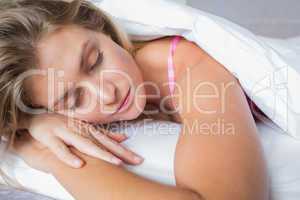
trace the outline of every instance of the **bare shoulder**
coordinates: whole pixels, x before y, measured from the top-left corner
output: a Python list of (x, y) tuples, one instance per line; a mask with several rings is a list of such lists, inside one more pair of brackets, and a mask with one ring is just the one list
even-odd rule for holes
[[(170, 48), (172, 37), (165, 37), (160, 39), (154, 40), (143, 44), (143, 45), (136, 53), (135, 59), (139, 63), (144, 66), (156, 68), (162, 66), (166, 66)], [(205, 52), (194, 43), (183, 38), (182, 38), (178, 44), (176, 48), (174, 58), (173, 56), (174, 63), (176, 70), (176, 75), (181, 73), (186, 66), (192, 66), (199, 62), (204, 58), (208, 56)]]
[(259, 199), (261, 200), (268, 199), (268, 179), (265, 162), (255, 123), (247, 102), (245, 95), (239, 83), (233, 75), (220, 63), (204, 52), (201, 48), (189, 44), (183, 48), (181, 56), (185, 56), (183, 63), (185, 64), (184, 70), (177, 79), (178, 86), (175, 91), (177, 95), (175, 101), (179, 108), (179, 114), (183, 127), (176, 147), (175, 164), (175, 173), (177, 184), (186, 187), (194, 188), (207, 199)]
[(146, 42), (141, 45), (142, 44), (137, 44), (138, 48), (138, 49), (135, 54), (135, 58), (136, 62), (142, 66), (147, 66), (147, 68), (152, 67), (156, 67), (161, 66), (166, 63), (166, 59), (168, 55), (168, 50), (171, 39), (170, 37), (166, 37), (164, 38), (163, 38)]

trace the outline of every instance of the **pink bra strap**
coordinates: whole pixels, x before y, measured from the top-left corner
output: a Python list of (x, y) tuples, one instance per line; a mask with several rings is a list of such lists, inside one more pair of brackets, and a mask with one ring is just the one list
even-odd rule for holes
[(175, 51), (177, 45), (181, 38), (181, 36), (174, 36), (171, 42), (171, 46), (169, 51), (168, 60), (168, 75), (169, 85), (170, 93), (173, 94), (175, 89), (175, 68), (173, 60), (173, 58)]

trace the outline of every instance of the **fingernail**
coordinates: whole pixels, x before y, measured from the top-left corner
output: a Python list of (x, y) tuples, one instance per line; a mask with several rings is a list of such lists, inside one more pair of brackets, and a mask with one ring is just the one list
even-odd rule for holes
[(77, 160), (77, 159), (73, 161), (73, 165), (76, 167), (81, 167), (82, 163), (82, 161), (81, 160)]
[(112, 156), (111, 162), (112, 160), (113, 164), (120, 165), (122, 162), (120, 159), (113, 157)]
[(138, 156), (134, 156), (134, 161), (139, 163), (143, 161), (144, 159), (143, 158)]

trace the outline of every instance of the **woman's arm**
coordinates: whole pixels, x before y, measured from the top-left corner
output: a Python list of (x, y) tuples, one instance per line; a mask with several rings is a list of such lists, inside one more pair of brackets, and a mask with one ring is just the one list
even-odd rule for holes
[[(175, 164), (175, 173), (177, 185), (197, 191), (203, 198), (208, 200), (212, 199), (225, 200), (229, 199), (258, 200), (268, 199), (268, 181), (265, 161), (263, 157), (261, 145), (258, 139), (258, 133), (243, 91), (235, 77), (221, 65), (195, 44), (186, 40), (182, 39), (177, 46), (174, 57), (176, 85), (175, 94), (173, 100), (179, 112), (173, 118), (184, 124), (176, 149)], [(170, 38), (159, 39), (146, 45), (137, 53), (136, 60), (145, 73), (146, 80), (158, 83), (161, 93), (167, 97), (166, 105), (174, 108), (168, 98), (169, 90), (167, 84), (167, 59), (170, 46)]]
[(265, 162), (263, 156), (261, 145), (258, 139), (258, 133), (245, 96), (237, 80), (220, 64), (195, 45), (185, 41), (178, 46), (177, 56), (185, 59), (185, 73), (178, 74), (176, 96), (175, 100), (176, 104), (180, 106), (179, 113), (181, 121), (184, 125), (176, 150), (175, 169), (177, 184), (195, 191), (202, 195), (204, 199), (214, 199), (223, 200), (227, 199), (260, 200), (267, 200), (269, 191), (267, 174)]
[(76, 169), (68, 166), (58, 159), (56, 155), (41, 143), (33, 138), (27, 131), (22, 131), (15, 139), (13, 144), (9, 150), (12, 151), (22, 157), (28, 165), (36, 169), (52, 174), (69, 193), (77, 200), (96, 200), (100, 199), (107, 200), (133, 200), (137, 199), (150, 200), (156, 199), (189, 200), (202, 200), (199, 195), (191, 190), (182, 188), (165, 185), (145, 179), (130, 172), (121, 166), (117, 166), (99, 159), (94, 158), (82, 153), (73, 147), (69, 149), (79, 157), (86, 161), (82, 168)]
[(71, 150), (87, 162), (81, 169), (74, 169), (67, 166), (61, 162), (52, 154), (47, 158), (48, 171), (53, 174), (56, 178), (73, 197), (78, 200), (95, 200), (104, 199), (115, 200), (148, 200), (168, 199), (177, 200), (200, 200), (200, 197), (194, 192), (192, 190), (164, 185), (148, 180), (134, 174), (119, 166), (116, 166), (101, 160), (92, 158), (81, 153), (74, 149)]

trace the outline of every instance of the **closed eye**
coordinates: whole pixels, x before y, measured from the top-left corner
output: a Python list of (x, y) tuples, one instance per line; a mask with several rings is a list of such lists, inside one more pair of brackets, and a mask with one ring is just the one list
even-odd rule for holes
[(79, 88), (75, 89), (75, 90), (69, 99), (68, 104), (69, 104), (68, 107), (69, 110), (74, 110), (79, 107), (80, 107), (82, 103), (83, 94), (83, 90), (82, 88)]
[(98, 50), (97, 51), (97, 58), (94, 64), (89, 68), (89, 72), (93, 71), (96, 67), (102, 63), (103, 59), (103, 52)]

